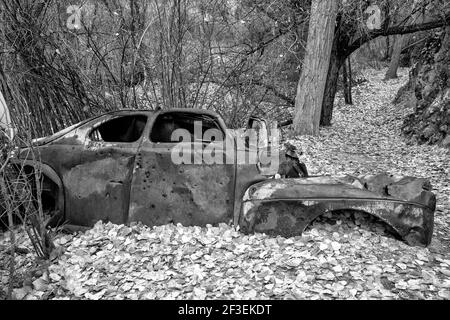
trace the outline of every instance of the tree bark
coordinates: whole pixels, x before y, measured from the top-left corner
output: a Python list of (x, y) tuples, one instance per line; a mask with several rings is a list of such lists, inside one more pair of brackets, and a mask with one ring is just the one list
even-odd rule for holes
[(351, 92), (352, 87), (352, 83), (351, 69), (350, 58), (349, 58), (344, 62), (343, 67), (343, 79), (344, 95), (345, 103), (350, 105), (354, 104), (352, 102), (352, 90)]
[(330, 68), (330, 60), (333, 44), (335, 27), (338, 8), (338, 1), (332, 0), (312, 0), (306, 55), (297, 89), (295, 105), (294, 130), (296, 134), (305, 135), (318, 135), (322, 106), (327, 80), (328, 69)]
[(382, 59), (383, 61), (388, 60), (391, 55), (392, 51), (392, 47), (390, 43), (390, 36), (386, 36), (385, 39), (386, 46), (383, 58)]
[(393, 52), (388, 70), (385, 76), (385, 80), (397, 78), (397, 71), (399, 64), (401, 53), (403, 47), (403, 43), (407, 42), (407, 35), (398, 35), (394, 44)]
[(331, 124), (333, 109), (334, 102), (337, 89), (337, 85), (339, 76), (339, 72), (345, 58), (338, 56), (337, 50), (333, 50), (331, 55), (330, 64), (327, 77), (323, 101), (322, 105), (322, 109), (320, 121), (320, 125), (325, 126), (330, 126)]

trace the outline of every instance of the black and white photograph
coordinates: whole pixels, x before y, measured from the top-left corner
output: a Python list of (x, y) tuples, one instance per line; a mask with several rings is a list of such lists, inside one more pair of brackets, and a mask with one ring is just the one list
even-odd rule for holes
[(184, 319), (280, 317), (284, 304), (316, 300), (450, 300), (450, 1), (444, 0), (8, 0), (0, 0), (0, 300), (145, 300), (164, 313)]

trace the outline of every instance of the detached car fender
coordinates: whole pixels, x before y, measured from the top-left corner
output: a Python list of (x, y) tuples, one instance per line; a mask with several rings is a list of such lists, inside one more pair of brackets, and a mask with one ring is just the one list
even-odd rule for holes
[[(286, 237), (300, 235), (311, 222), (322, 214), (339, 210), (353, 210), (365, 212), (378, 218), (391, 226), (396, 233), (410, 245), (427, 246), (431, 241), (433, 226), (435, 199), (433, 194), (426, 190), (418, 190), (419, 196), (412, 200), (398, 198), (368, 190), (367, 183), (358, 187), (354, 185), (348, 177), (341, 178), (323, 177), (312, 177), (310, 178), (288, 179), (277, 179), (267, 180), (253, 185), (247, 189), (243, 198), (239, 220), (239, 227), (244, 233), (259, 232), (275, 235), (281, 235)], [(393, 178), (392, 183), (386, 187), (405, 184), (405, 180)], [(422, 199), (431, 199), (428, 204), (419, 202)], [(409, 183), (415, 179), (409, 177)]]

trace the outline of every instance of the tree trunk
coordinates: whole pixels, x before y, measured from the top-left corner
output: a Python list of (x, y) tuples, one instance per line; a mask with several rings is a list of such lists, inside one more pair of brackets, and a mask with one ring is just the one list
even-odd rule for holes
[(344, 95), (345, 103), (350, 105), (354, 104), (352, 102), (352, 91), (351, 93), (352, 86), (351, 65), (350, 58), (349, 58), (344, 62), (343, 67), (343, 79)]
[(338, 8), (338, 1), (332, 0), (312, 0), (306, 55), (297, 89), (297, 93), (295, 103), (294, 129), (296, 134), (305, 135), (318, 135), (321, 112), (327, 80), (328, 70), (330, 66), (330, 60), (334, 37), (335, 26)]
[(390, 44), (390, 36), (386, 36), (385, 39), (386, 46), (385, 51), (383, 56), (382, 61), (384, 61), (388, 60), (392, 52), (392, 46)]
[(348, 66), (349, 84), (349, 94), (350, 102), (351, 106), (353, 104), (352, 91), (353, 79), (352, 70), (351, 59), (349, 55), (348, 60)]
[(333, 109), (334, 102), (337, 89), (337, 85), (339, 76), (339, 72), (345, 58), (338, 55), (336, 45), (336, 50), (333, 49), (330, 61), (330, 64), (327, 77), (326, 84), (322, 106), (322, 109), (320, 121), (320, 125), (325, 126), (330, 126), (331, 124)]
[(390, 63), (389, 68), (385, 76), (385, 80), (397, 78), (397, 71), (399, 64), (401, 53), (403, 47), (403, 43), (408, 41), (407, 40), (408, 35), (398, 35), (394, 44), (393, 51)]

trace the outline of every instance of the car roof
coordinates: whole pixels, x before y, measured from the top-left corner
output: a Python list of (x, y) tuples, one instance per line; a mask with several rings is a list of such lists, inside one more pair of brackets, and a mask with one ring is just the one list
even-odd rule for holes
[(113, 110), (96, 115), (73, 125), (73, 129), (78, 128), (92, 121), (108, 115), (111, 116), (120, 115), (125, 114), (123, 115), (130, 114), (130, 115), (137, 114), (145, 114), (149, 115), (154, 114), (161, 114), (174, 112), (178, 112), (198, 114), (204, 114), (219, 118), (219, 121), (223, 121), (220, 116), (220, 115), (213, 111), (204, 109), (186, 108), (182, 108), (160, 109), (156, 110), (146, 109), (131, 109), (127, 108), (125, 109)]
[(154, 113), (155, 111), (156, 110), (144, 109), (118, 109), (120, 110), (115, 110), (102, 113), (93, 118), (106, 115), (111, 115), (125, 113)]
[(200, 114), (219, 115), (215, 112), (210, 110), (205, 109), (187, 108), (182, 108), (160, 109), (156, 110), (146, 109), (132, 109), (126, 108), (128, 109), (123, 109), (108, 111), (92, 117), (86, 120), (90, 120), (106, 115), (112, 115), (126, 113), (160, 113), (177, 112), (196, 113)]

